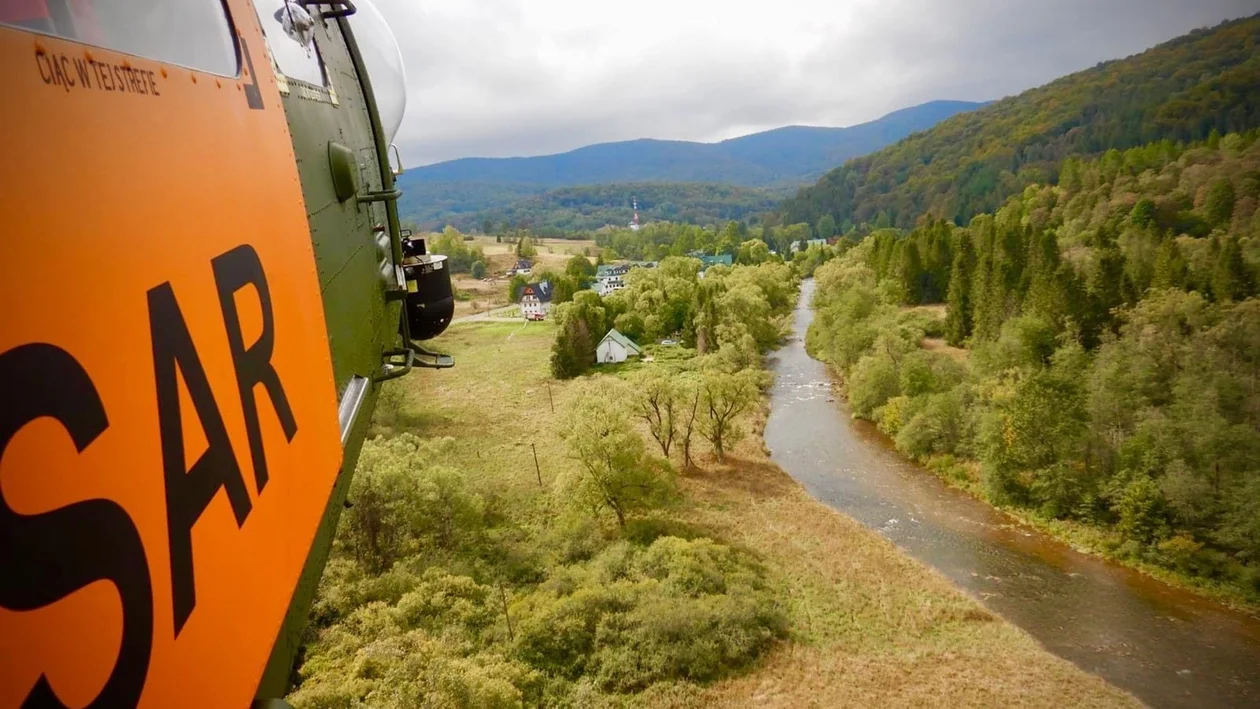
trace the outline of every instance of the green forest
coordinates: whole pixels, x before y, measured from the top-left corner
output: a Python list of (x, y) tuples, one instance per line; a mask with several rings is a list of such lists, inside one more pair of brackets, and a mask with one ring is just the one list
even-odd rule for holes
[(975, 215), (994, 211), (1029, 185), (1057, 182), (1060, 168), (1067, 157), (1095, 155), (1111, 148), (1123, 149), (1162, 140), (1192, 141), (1260, 126), (1260, 20), (1259, 16), (1222, 24), (1211, 30), (1198, 30), (1127, 59), (1106, 62), (972, 112), (957, 115), (878, 152), (848, 162), (783, 204), (779, 213), (782, 223), (814, 223), (827, 214), (839, 223), (910, 228), (925, 214), (964, 225)]
[(418, 230), (440, 230), (449, 224), (467, 232), (480, 226), (481, 222), (478, 213), (496, 204), (510, 203), (537, 195), (545, 191), (545, 186), (505, 183), (452, 182), (426, 182), (410, 179), (405, 172), (399, 182), (403, 192), (397, 205), (400, 217), (415, 223)]
[(1260, 600), (1260, 213), (1260, 142), (1253, 130), (1186, 146), (1166, 141), (1064, 163), (1058, 185), (1031, 184), (995, 213), (978, 215), (963, 229), (939, 219), (907, 232), (881, 229), (817, 271), (816, 320), (809, 333), (809, 348), (843, 373), (853, 415), (872, 420), (907, 454), (998, 504), (1021, 510), (1114, 557), (1179, 575), (1253, 601)]
[[(626, 228), (604, 229), (594, 235), (596, 244), (602, 248), (605, 258), (654, 261), (671, 256), (730, 254), (738, 263), (760, 263), (764, 258), (753, 259), (750, 252), (756, 241), (779, 257), (788, 254), (796, 260), (804, 259), (806, 242), (816, 237), (825, 239), (834, 236), (834, 231), (829, 231), (825, 219), (820, 229), (813, 229), (807, 223), (782, 226), (751, 226), (743, 222), (732, 221), (719, 228), (715, 226), (700, 227), (692, 224), (665, 222), (650, 223), (637, 231)], [(814, 260), (821, 258), (824, 252), (817, 246), (807, 255)], [(802, 273), (807, 276), (812, 270), (807, 270)]]
[(787, 192), (719, 184), (693, 183), (636, 183), (563, 188), (517, 200), (507, 206), (481, 210), (451, 221), (458, 228), (474, 228), (489, 225), (493, 230), (526, 229), (541, 236), (562, 237), (577, 232), (594, 231), (611, 225), (626, 226), (633, 218), (632, 198), (637, 197), (641, 222), (666, 221), (704, 225), (721, 224), (731, 220), (743, 221), (773, 209)]

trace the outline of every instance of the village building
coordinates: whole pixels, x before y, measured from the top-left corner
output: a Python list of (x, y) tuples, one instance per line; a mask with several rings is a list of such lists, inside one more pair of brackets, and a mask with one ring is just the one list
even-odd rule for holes
[(625, 278), (629, 271), (636, 268), (656, 268), (660, 262), (652, 261), (633, 261), (624, 263), (598, 266), (595, 278), (590, 288), (601, 296), (606, 296), (625, 287)]
[(830, 242), (824, 238), (812, 238), (804, 241), (799, 240), (791, 243), (790, 252), (802, 251), (811, 246), (826, 246)]
[(629, 357), (640, 357), (643, 353), (641, 348), (631, 340), (622, 334), (614, 328), (609, 331), (600, 342), (596, 349), (596, 364), (608, 364), (625, 362)]
[(519, 259), (512, 268), (508, 269), (507, 274), (508, 276), (517, 275), (522, 275), (529, 276), (532, 272), (532, 262), (527, 259)]
[(704, 254), (696, 256), (701, 262), (701, 266), (698, 276), (703, 279), (706, 271), (713, 266), (732, 266), (734, 262), (734, 257), (730, 254), (720, 254), (716, 255)]
[(717, 265), (731, 266), (734, 262), (734, 258), (731, 254), (723, 253), (724, 254), (713, 255), (705, 254), (698, 256), (702, 265), (702, 271), (710, 267)]
[(598, 265), (594, 283), (594, 290), (601, 296), (606, 296), (625, 287), (625, 277), (631, 268), (630, 264), (617, 264), (613, 265)]
[(527, 320), (543, 320), (551, 310), (554, 290), (550, 281), (541, 281), (541, 282), (526, 284), (521, 291), (520, 305), (523, 317)]

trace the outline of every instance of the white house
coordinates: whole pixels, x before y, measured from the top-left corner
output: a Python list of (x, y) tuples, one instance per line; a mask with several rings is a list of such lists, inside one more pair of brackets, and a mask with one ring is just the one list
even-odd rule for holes
[(520, 305), (523, 316), (526, 320), (543, 320), (551, 309), (553, 296), (553, 288), (549, 281), (543, 281), (536, 283), (526, 284), (522, 289), (521, 294)]
[(643, 354), (640, 347), (615, 329), (611, 329), (598, 344), (596, 351), (596, 364), (622, 363), (629, 357), (638, 357)]
[(632, 267), (628, 264), (619, 264), (617, 265), (602, 265), (598, 267), (595, 279), (595, 290), (601, 296), (606, 296), (625, 287), (625, 276)]

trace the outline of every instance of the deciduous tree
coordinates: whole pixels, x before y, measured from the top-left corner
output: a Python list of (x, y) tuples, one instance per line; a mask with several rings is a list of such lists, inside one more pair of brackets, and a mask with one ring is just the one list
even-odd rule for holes
[(727, 450), (742, 438), (743, 432), (738, 424), (739, 417), (750, 409), (757, 399), (758, 391), (758, 372), (745, 370), (735, 373), (716, 371), (704, 372), (700, 384), (702, 410), (699, 431), (712, 444), (717, 460), (724, 461)]
[(578, 503), (594, 510), (606, 509), (614, 514), (620, 526), (624, 527), (628, 516), (638, 510), (649, 508), (663, 501), (672, 490), (672, 472), (666, 462), (652, 459), (645, 453), (643, 441), (629, 424), (629, 413), (624, 407), (625, 387), (606, 380), (597, 380), (584, 386), (563, 416), (560, 434), (568, 445), (571, 455), (581, 464), (581, 472), (576, 480), (569, 480), (566, 491)]

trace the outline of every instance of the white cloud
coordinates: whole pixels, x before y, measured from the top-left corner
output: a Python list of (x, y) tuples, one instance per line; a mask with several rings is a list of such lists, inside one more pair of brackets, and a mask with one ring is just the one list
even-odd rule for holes
[(1255, 12), (1254, 0), (877, 0), (640, 0), (634, 3), (584, 0), (375, 0), (399, 39), (408, 71), (408, 112), (397, 140), (409, 165), (469, 156), (543, 155), (596, 142), (644, 137), (693, 140), (715, 140), (786, 124), (849, 125), (931, 99), (984, 100), (1009, 95), (1105, 60), (1125, 56), (1198, 27)]

